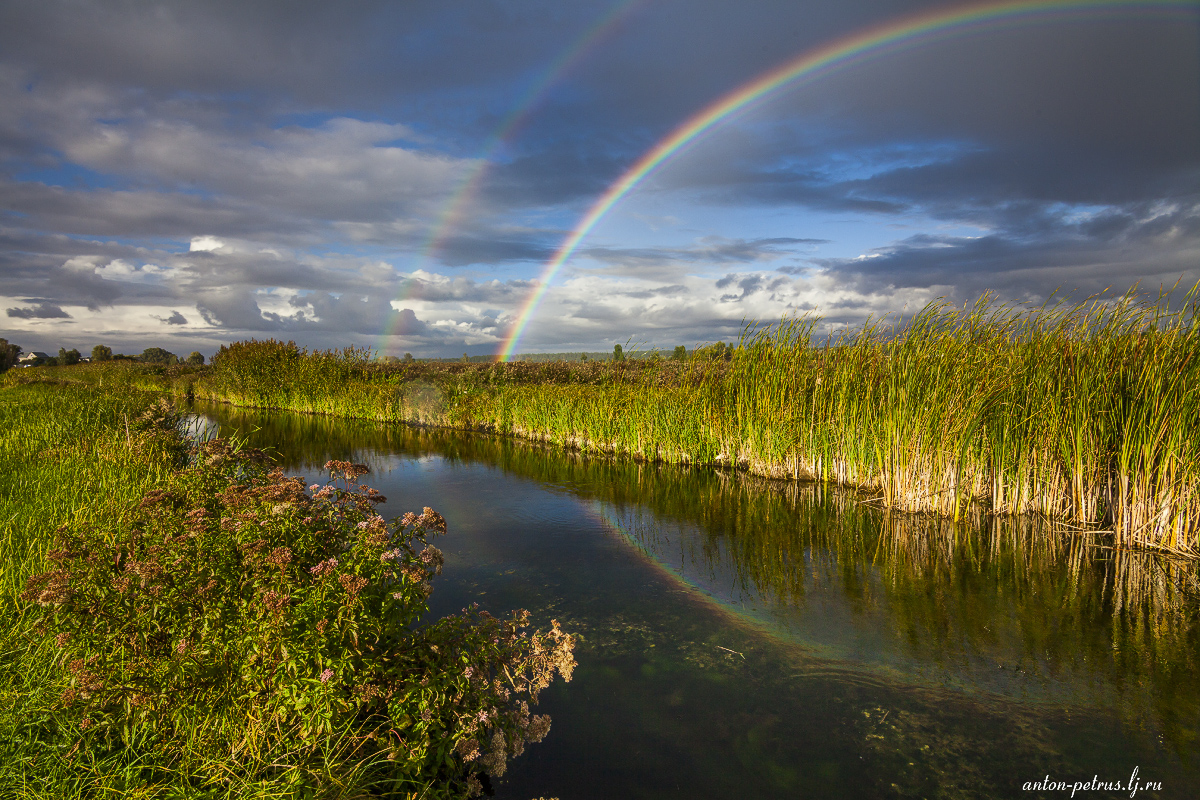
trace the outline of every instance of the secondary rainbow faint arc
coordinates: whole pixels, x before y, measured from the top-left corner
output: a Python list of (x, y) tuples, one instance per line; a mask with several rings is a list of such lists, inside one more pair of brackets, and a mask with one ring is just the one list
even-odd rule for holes
[(536, 289), (530, 295), (500, 352), (500, 361), (508, 361), (556, 273), (571, 256), (581, 241), (617, 202), (667, 160), (709, 128), (772, 93), (803, 78), (813, 78), (868, 58), (885, 55), (907, 46), (925, 43), (939, 35), (950, 36), (981, 26), (1024, 16), (1070, 16), (1078, 13), (1136, 10), (1194, 13), (1200, 10), (1197, 0), (1071, 0), (1011, 1), (931, 11), (905, 17), (854, 33), (800, 54), (732, 91), (693, 115), (638, 159), (596, 201), (546, 264)]
[[(470, 200), (475, 197), (482, 183), (482, 179), (496, 154), (528, 118), (548, 89), (577, 63), (644, 0), (619, 0), (607, 12), (566, 48), (530, 85), (490, 136), (481, 153), (443, 205), (429, 234), (419, 249), (418, 261), (424, 264), (439, 250), (452, 230), (457, 226)], [(410, 278), (402, 282), (402, 288), (395, 300), (400, 301), (406, 299), (414, 281)], [(380, 338), (378, 350), (385, 351), (393, 329), (390, 325)]]

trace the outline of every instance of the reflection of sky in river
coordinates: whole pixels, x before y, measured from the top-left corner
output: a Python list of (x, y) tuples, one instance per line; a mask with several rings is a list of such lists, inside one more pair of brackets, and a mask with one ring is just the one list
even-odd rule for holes
[[(253, 444), (274, 443), (283, 468), (316, 479), (327, 457), (369, 463), (371, 484), (386, 494), (385, 516), (432, 505), (448, 519), (445, 574), (435, 582), (431, 614), (446, 615), (475, 600), (495, 614), (525, 606), (541, 626), (553, 617), (581, 635), (577, 680), (548, 690), (541, 706), (556, 719), (550, 738), (515, 761), (499, 796), (650, 797), (884, 796), (934, 794), (933, 787), (962, 782), (949, 796), (1007, 796), (1008, 775), (1092, 775), (1111, 765), (1151, 767), (1180, 786), (1200, 786), (1196, 770), (1197, 671), (1195, 625), (1145, 591), (1142, 606), (1114, 614), (1114, 593), (1130, 576), (1159, 575), (1143, 566), (1120, 572), (1085, 547), (1052, 545), (1000, 525), (962, 535), (919, 522), (910, 530), (883, 530), (879, 514), (836, 494), (767, 486), (733, 476), (581, 459), (507, 440), (388, 428), (287, 415), (255, 415), (218, 407), (209, 413), (239, 427)], [(833, 776), (816, 788), (803, 783), (807, 775)]]

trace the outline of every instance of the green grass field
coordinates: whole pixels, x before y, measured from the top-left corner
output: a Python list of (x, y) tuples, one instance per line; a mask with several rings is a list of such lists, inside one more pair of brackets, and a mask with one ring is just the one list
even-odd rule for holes
[(0, 390), (0, 538), (0, 795), (14, 798), (87, 797), (116, 795), (120, 776), (85, 770), (66, 757), (70, 744), (60, 749), (44, 746), (39, 732), (54, 724), (54, 704), (62, 685), (55, 643), (37, 634), (29, 605), (18, 600), (28, 578), (42, 569), (56, 529), (65, 525), (118, 524), (145, 492), (165, 479), (174, 464), (169, 441), (127, 427), (152, 402), (150, 396), (126, 390), (98, 393), (82, 388), (36, 384)]

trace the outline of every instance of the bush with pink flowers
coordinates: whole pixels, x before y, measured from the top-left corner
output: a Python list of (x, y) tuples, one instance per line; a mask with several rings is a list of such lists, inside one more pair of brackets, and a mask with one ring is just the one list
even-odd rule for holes
[(548, 632), (530, 632), (525, 611), (501, 620), (475, 608), (426, 624), (419, 624), (444, 557), (429, 540), (445, 531), (445, 520), (430, 508), (388, 521), (375, 511), (384, 498), (360, 481), (367, 467), (333, 460), (326, 465), (331, 480), (315, 486), (271, 468), (264, 455), (217, 440), (198, 446), (188, 467), (162, 488), (149, 492), (119, 527), (66, 526), (56, 532), (48, 569), (30, 578), (22, 599), (42, 615), (37, 631), (58, 649), (59, 708), (40, 723), (38, 736), (82, 770), (119, 761), (133, 782), (222, 794), (255, 793), (264, 786), (313, 797), (360, 793), (431, 797), (467, 797), (479, 791), (478, 773), (503, 774), (507, 760), (546, 735), (550, 720), (529, 710), (556, 675), (571, 678), (573, 639), (553, 622)]

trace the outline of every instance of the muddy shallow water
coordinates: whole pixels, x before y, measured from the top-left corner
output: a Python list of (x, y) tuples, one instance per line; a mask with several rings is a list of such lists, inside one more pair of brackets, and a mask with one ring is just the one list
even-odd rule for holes
[[(1031, 781), (1127, 782), (1136, 767), (1142, 796), (1200, 797), (1200, 586), (1194, 566), (1139, 554), (1113, 552), (1092, 539), (1029, 521), (975, 519), (961, 524), (882, 512), (860, 495), (807, 484), (774, 483), (731, 473), (593, 459), (509, 439), (198, 404), (196, 426), (239, 433), (256, 446), (270, 446), (286, 472), (318, 479), (326, 459), (353, 459), (373, 468), (365, 480), (386, 494), (385, 517), (431, 505), (448, 519), (445, 568), (431, 599), (431, 613), (441, 615), (476, 601), (495, 614), (526, 607), (543, 626), (552, 617), (580, 636), (576, 677), (545, 692), (537, 710), (554, 718), (550, 736), (515, 760), (495, 786), (497, 798), (1019, 797), (1071, 795), (1023, 789)], [(1120, 792), (1088, 791), (1090, 797), (1129, 797), (1127, 785)]]

